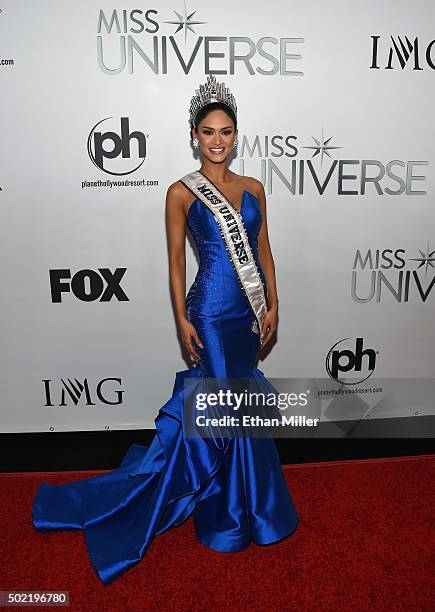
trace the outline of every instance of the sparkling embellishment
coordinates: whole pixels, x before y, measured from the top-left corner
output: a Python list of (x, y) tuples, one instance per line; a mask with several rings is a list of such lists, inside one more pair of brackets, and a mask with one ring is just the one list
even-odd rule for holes
[[(265, 294), (265, 288), (258, 269), (258, 263), (249, 243), (248, 235), (242, 214), (201, 171), (196, 171), (184, 176), (181, 180), (211, 211), (217, 223), (224, 245), (240, 286), (248, 301), (254, 315), (258, 323), (257, 327), (260, 331), (267, 309)], [(228, 231), (230, 218), (234, 222), (237, 229), (237, 234), (240, 238), (237, 242), (242, 254), (243, 260), (236, 255), (236, 248), (231, 241)], [(227, 212), (223, 213), (222, 204), (226, 205)], [(225, 214), (225, 220), (221, 217), (220, 212)], [(231, 208), (234, 214), (228, 212)], [(257, 333), (257, 328), (251, 329)]]
[[(228, 298), (222, 288), (226, 286), (222, 281), (222, 272), (220, 268), (213, 274), (209, 274), (215, 260), (214, 248), (215, 240), (211, 225), (206, 223), (203, 211), (209, 213), (222, 241), (222, 233), (215, 215), (196, 197), (189, 207), (186, 222), (196, 247), (199, 258), (199, 268), (186, 297), (186, 308), (189, 315), (188, 317), (195, 325), (200, 324), (205, 308), (208, 315), (219, 316), (223, 306)], [(246, 226), (249, 241), (262, 281), (266, 295), (267, 286), (258, 256), (258, 244), (257, 240), (261, 215), (260, 209), (256, 206), (245, 206), (246, 213), (242, 214), (243, 205), (240, 213)], [(228, 263), (233, 273), (233, 278), (242, 292), (247, 306), (252, 314), (252, 308), (235, 269), (225, 242), (220, 244), (226, 250)], [(257, 335), (259, 347), (260, 343), (257, 320), (254, 314), (247, 324), (250, 330)], [(202, 356), (204, 367), (210, 366), (206, 350)], [(220, 346), (218, 341), (216, 347)]]
[(191, 100), (189, 111), (191, 125), (193, 126), (197, 115), (201, 108), (213, 102), (220, 102), (230, 107), (237, 118), (237, 107), (235, 99), (228, 87), (225, 87), (225, 83), (217, 83), (215, 75), (209, 75), (205, 84), (200, 84)]

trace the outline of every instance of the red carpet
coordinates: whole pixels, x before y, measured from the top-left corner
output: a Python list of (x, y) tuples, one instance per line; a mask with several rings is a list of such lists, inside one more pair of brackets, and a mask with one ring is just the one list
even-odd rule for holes
[(191, 521), (157, 537), (140, 563), (105, 588), (88, 561), (83, 533), (79, 531), (38, 533), (31, 522), (31, 504), (39, 482), (61, 483), (93, 475), (98, 472), (65, 472), (61, 474), (1, 474), (0, 540), (2, 544), (0, 575), (0, 590), (66, 590), (70, 592), (70, 610), (84, 612), (234, 610), (260, 611), (335, 612), (431, 612), (435, 610), (433, 537), (434, 507), (433, 483), (435, 455), (417, 457), (292, 465), (283, 468), (301, 520), (295, 533), (278, 544), (264, 547), (254, 545), (240, 553), (219, 553), (211, 551), (196, 541)]

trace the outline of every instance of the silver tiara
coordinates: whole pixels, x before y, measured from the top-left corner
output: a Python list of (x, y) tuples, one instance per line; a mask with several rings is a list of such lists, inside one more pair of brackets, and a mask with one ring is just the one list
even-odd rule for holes
[(205, 84), (200, 84), (193, 97), (192, 98), (189, 111), (191, 125), (193, 126), (197, 115), (200, 109), (213, 102), (220, 102), (230, 107), (237, 118), (237, 105), (234, 97), (224, 83), (217, 83), (215, 75), (209, 75)]

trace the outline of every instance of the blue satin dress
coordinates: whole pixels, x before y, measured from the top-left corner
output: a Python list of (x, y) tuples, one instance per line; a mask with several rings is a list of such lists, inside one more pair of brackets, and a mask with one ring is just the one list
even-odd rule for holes
[[(172, 527), (179, 526), (192, 515), (196, 535), (203, 544), (216, 551), (240, 551), (253, 543), (270, 545), (295, 531), (299, 518), (285, 481), (274, 441), (270, 438), (231, 437), (223, 444), (221, 438), (185, 437), (183, 426), (183, 384), (186, 378), (253, 378), (265, 392), (275, 389), (255, 366), (260, 336), (251, 330), (254, 315), (237, 279), (214, 216), (199, 199), (194, 199), (188, 211), (187, 224), (198, 250), (200, 261), (198, 272), (186, 298), (186, 312), (204, 346), (200, 350), (201, 362), (193, 368), (177, 372), (172, 395), (159, 411), (155, 421), (156, 433), (149, 447), (136, 444), (131, 445), (118, 468), (105, 474), (56, 486), (41, 482), (33, 503), (32, 516), (34, 527), (39, 531), (83, 529), (91, 563), (105, 586), (140, 561), (155, 536)], [(266, 281), (258, 259), (257, 235), (261, 224), (261, 210), (255, 195), (245, 190), (240, 211), (265, 289)]]

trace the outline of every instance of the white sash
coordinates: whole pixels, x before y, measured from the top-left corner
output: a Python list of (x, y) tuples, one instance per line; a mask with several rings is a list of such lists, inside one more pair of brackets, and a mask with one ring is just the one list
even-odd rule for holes
[(207, 206), (214, 216), (218, 223), (219, 229), (237, 277), (255, 316), (251, 329), (256, 333), (260, 331), (262, 326), (267, 307), (262, 281), (251, 250), (241, 214), (237, 210), (208, 178), (201, 171), (195, 171), (186, 175), (180, 180), (187, 187)]

